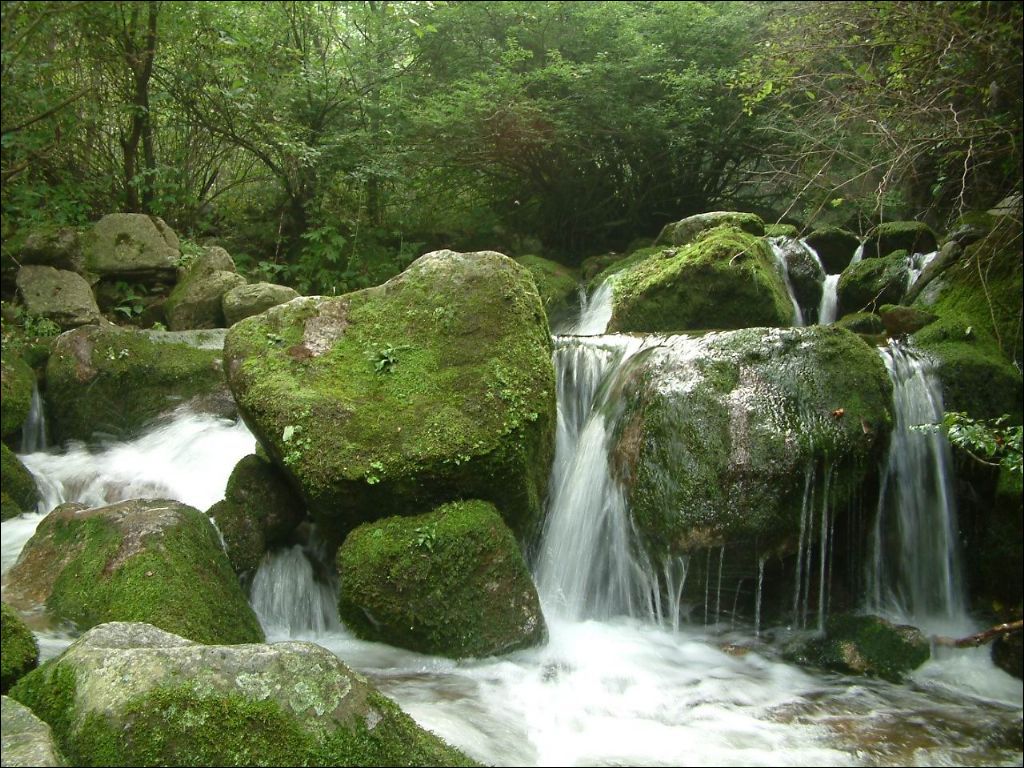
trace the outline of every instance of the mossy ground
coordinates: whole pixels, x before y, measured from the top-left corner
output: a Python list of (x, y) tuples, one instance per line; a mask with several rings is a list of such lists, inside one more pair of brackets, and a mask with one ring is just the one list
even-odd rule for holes
[[(540, 514), (552, 455), (555, 418), (554, 379), (547, 322), (536, 290), (526, 270), (507, 257), (455, 256), (451, 267), (437, 259), (430, 267), (414, 266), (384, 286), (335, 299), (299, 299), (233, 325), (226, 343), (230, 382), (244, 417), (276, 463), (292, 476), (327, 535), (339, 540), (357, 523), (390, 515), (419, 513), (452, 499), (475, 496), (493, 501), (518, 534), (528, 536)], [(333, 327), (322, 350), (316, 341), (304, 341), (307, 328)]]
[(25, 624), (15, 610), (5, 603), (0, 603), (0, 693), (6, 694), (12, 685), (34, 668), (38, 662), (38, 645), (32, 632)]
[(72, 621), (82, 630), (109, 621), (142, 621), (202, 643), (237, 643), (262, 641), (263, 633), (245, 598), (209, 521), (198, 511), (180, 504), (180, 522), (153, 532), (142, 532), (139, 541), (130, 542), (123, 529), (100, 509), (87, 512), (60, 508), (42, 521), (17, 568), (26, 568), (23, 578), (39, 582), (47, 579), (51, 585), (46, 601), (47, 610), (58, 619)]
[(727, 224), (702, 233), (694, 242), (682, 247), (664, 249), (639, 261), (635, 256), (619, 264), (613, 287), (614, 305), (609, 331), (670, 332), (705, 329), (729, 329), (758, 326), (785, 326), (790, 324), (793, 312), (784, 283), (775, 266), (767, 242)]
[(360, 527), (350, 534), (337, 554), (341, 586), (339, 604), (341, 617), (360, 637), (383, 641), (425, 653), (457, 657), (492, 655), (543, 642), (546, 632), (536, 592), (516, 541), (491, 505), (477, 501), (448, 504), (433, 512), (412, 518), (392, 518)]
[(186, 344), (153, 342), (145, 333), (113, 327), (87, 327), (62, 336), (48, 362), (46, 404), (55, 440), (62, 441), (72, 439), (89, 440), (97, 431), (125, 438), (136, 433), (153, 419), (195, 396), (209, 394), (225, 388), (220, 351), (190, 347)]

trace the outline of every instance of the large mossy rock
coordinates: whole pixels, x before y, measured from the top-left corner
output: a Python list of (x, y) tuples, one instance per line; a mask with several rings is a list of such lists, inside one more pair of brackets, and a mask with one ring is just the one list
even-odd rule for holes
[(457, 658), (496, 655), (543, 642), (547, 635), (538, 596), (515, 538), (491, 504), (475, 501), (451, 503), (427, 514), (410, 518), (396, 517), (364, 525), (349, 534), (336, 556), (341, 584), (339, 602), (341, 619), (359, 636), (426, 653)]
[(738, 558), (752, 566), (767, 553), (796, 553), (808, 481), (826, 486), (836, 510), (860, 492), (886, 444), (891, 425), (891, 383), (879, 355), (853, 333), (829, 326), (788, 329), (751, 329), (693, 337), (671, 337), (638, 355), (622, 386), (624, 412), (614, 431), (613, 467), (626, 489), (633, 520), (648, 553), (655, 562), (724, 545), (745, 553)]
[(290, 534), (304, 520), (305, 510), (301, 499), (288, 484), (287, 480), (273, 464), (254, 453), (240, 460), (230, 475), (223, 500), (214, 505), (209, 511), (224, 539), (226, 550), (233, 567), (239, 574), (254, 571), (269, 548), (286, 543)]
[(52, 267), (27, 265), (18, 270), (16, 281), (19, 295), (28, 315), (47, 319), (66, 329), (97, 322), (102, 318), (90, 285), (82, 276), (74, 272), (56, 269)]
[(57, 747), (50, 727), (36, 716), (30, 709), (14, 699), (4, 695), (0, 704), (0, 719), (2, 726), (2, 766), (18, 767), (63, 766), (67, 764)]
[(937, 239), (933, 230), (926, 223), (913, 221), (898, 221), (879, 224), (869, 232), (864, 244), (864, 258), (868, 259), (884, 257), (898, 250), (906, 250), (909, 254), (918, 253), (929, 253), (937, 249)]
[(917, 628), (906, 625), (896, 625), (876, 616), (860, 616), (841, 614), (830, 617), (826, 623), (824, 636), (811, 639), (798, 649), (788, 654), (794, 661), (847, 673), (875, 677), (898, 683), (908, 674), (928, 660), (930, 656), (930, 644)]
[(526, 255), (515, 258), (517, 262), (528, 269), (533, 277), (546, 312), (549, 318), (553, 319), (561, 317), (578, 305), (580, 278), (578, 271), (554, 261), (533, 255)]
[(34, 511), (40, 499), (38, 488), (31, 473), (6, 444), (0, 443), (0, 467), (2, 475), (3, 510), (0, 518), (7, 519), (22, 513)]
[(774, 248), (778, 248), (785, 262), (789, 280), (795, 297), (803, 315), (806, 324), (816, 320), (822, 297), (825, 272), (822, 266), (800, 241), (790, 238), (785, 238), (776, 241)]
[(49, 266), (61, 270), (66, 270), (81, 273), (84, 268), (84, 259), (80, 234), (76, 229), (68, 227), (40, 227), (28, 233), (18, 251), (19, 264)]
[(223, 372), (221, 345), (222, 335), (211, 335), (209, 345), (192, 334), (127, 329), (114, 326), (89, 326), (59, 336), (47, 365), (46, 403), (50, 426), (55, 440), (88, 440), (96, 431), (123, 437), (136, 433), (149, 422), (181, 405), (187, 404), (199, 411), (230, 415), (234, 407)]
[(839, 227), (823, 227), (813, 231), (805, 237), (805, 242), (816, 252), (827, 274), (838, 274), (848, 267), (860, 243), (859, 238), (853, 233)]
[(725, 211), (715, 211), (691, 216), (677, 222), (671, 223), (664, 227), (654, 243), (660, 246), (683, 246), (695, 241), (703, 232), (724, 225), (733, 226), (751, 235), (759, 237), (765, 234), (764, 222), (758, 215), (750, 213)]
[(325, 649), (312, 643), (288, 642), (267, 645), (203, 646), (142, 623), (110, 623), (91, 629), (62, 654), (19, 682), (11, 696), (30, 707), (52, 726), (61, 748), (74, 765), (200, 765), (215, 766), (280, 765), (370, 766), (473, 765), (468, 758), (419, 726), (391, 701)]
[(639, 260), (633, 257), (614, 267), (615, 273), (606, 279), (613, 280), (613, 313), (608, 328), (609, 332), (674, 332), (703, 329), (731, 329), (758, 326), (788, 326), (792, 323), (793, 307), (767, 242), (729, 224), (703, 232), (694, 242), (679, 248), (659, 249)]
[(35, 374), (20, 355), (3, 350), (0, 354), (0, 436), (7, 438), (19, 432), (30, 412), (33, 387), (35, 383)]
[(886, 304), (899, 304), (907, 290), (909, 277), (906, 252), (900, 251), (883, 258), (866, 259), (847, 268), (842, 274), (837, 284), (838, 310), (840, 316), (856, 312), (869, 311)]
[(79, 504), (63, 504), (42, 520), (9, 573), (5, 596), (12, 605), (27, 610), (44, 605), (51, 618), (74, 622), (81, 630), (109, 621), (144, 621), (204, 643), (239, 643), (263, 641), (263, 632), (220, 545), (216, 530), (203, 512), (172, 500), (131, 500), (91, 510)]
[(337, 542), (357, 524), (387, 516), (420, 514), (448, 501), (469, 497), (492, 501), (519, 536), (530, 535), (540, 514), (552, 457), (555, 420), (554, 377), (547, 321), (530, 272), (499, 253), (438, 251), (422, 257), (385, 285), (336, 298), (302, 297), (235, 324), (228, 333), (225, 348), (228, 379), (245, 420), (275, 463), (289, 474), (324, 533)]
[(174, 280), (177, 261), (180, 257), (180, 245), (176, 234), (159, 218), (143, 214), (130, 214), (109, 214), (100, 219), (83, 237), (82, 242), (86, 270), (103, 278)]
[(163, 309), (171, 331), (228, 327), (222, 303), (224, 296), (230, 291), (246, 284), (246, 279), (234, 271), (232, 261), (230, 270), (213, 267), (227, 266), (222, 257), (230, 258), (224, 249), (216, 248), (208, 252), (195, 263), (183, 280), (179, 281), (165, 303)]
[(938, 362), (937, 372), (942, 383), (945, 410), (966, 412), (973, 418), (993, 418), (1009, 413), (1012, 423), (1021, 424), (1024, 389), (1020, 372), (1013, 362), (1024, 359), (1021, 325), (1021, 298), (1024, 287), (1020, 242), (1021, 224), (1006, 218), (983, 239), (967, 247), (959, 260), (952, 264), (923, 291), (915, 303), (916, 307), (938, 316), (937, 320), (913, 334), (914, 342)]
[(287, 286), (263, 282), (247, 285), (240, 285), (230, 289), (222, 296), (222, 308), (226, 325), (230, 326), (247, 317), (261, 313), (274, 306), (285, 303), (299, 296), (298, 292)]
[(15, 610), (6, 603), (0, 603), (0, 693), (5, 694), (14, 683), (38, 665), (38, 644), (32, 632), (25, 624)]

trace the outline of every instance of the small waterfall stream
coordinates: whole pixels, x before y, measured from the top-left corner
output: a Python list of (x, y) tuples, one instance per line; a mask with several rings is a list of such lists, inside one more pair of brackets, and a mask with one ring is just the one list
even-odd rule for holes
[[(821, 674), (784, 663), (768, 639), (787, 630), (765, 625), (758, 600), (753, 626), (733, 629), (717, 622), (735, 599), (718, 585), (731, 560), (720, 547), (666, 562), (657, 574), (634, 547), (622, 492), (608, 473), (608, 434), (615, 422), (618, 382), (640, 355), (665, 339), (602, 335), (610, 316), (610, 286), (604, 286), (586, 300), (587, 315), (555, 339), (558, 397), (557, 455), (545, 532), (533, 565), (551, 636), (547, 645), (496, 658), (454, 661), (356, 640), (337, 621), (333, 577), (313, 564), (325, 558), (313, 545), (269, 552), (253, 579), (250, 597), (270, 640), (309, 639), (329, 649), (395, 699), (413, 718), (487, 765), (767, 765), (1020, 764), (1020, 683), (973, 657), (929, 666), (917, 685), (896, 686), (880, 681)], [(3, 569), (6, 573), (45, 511), (67, 499), (98, 505), (141, 496), (173, 497), (205, 510), (222, 496), (233, 465), (254, 448), (254, 439), (243, 424), (182, 412), (134, 441), (86, 447), (78, 444), (19, 454), (46, 493), (39, 512), (2, 523)], [(835, 524), (828, 508), (828, 468), (808, 468), (794, 609), (812, 629), (824, 613), (828, 591), (807, 586), (828, 580), (826, 531)], [(691, 567), (703, 571), (707, 627), (697, 615), (687, 621), (680, 600)], [(899, 579), (878, 582), (883, 604), (895, 610), (913, 610)], [(44, 658), (58, 654), (71, 640), (70, 636), (40, 634)], [(750, 590), (770, 590), (763, 554)], [(893, 502), (903, 469), (892, 467), (886, 498)], [(886, 362), (913, 368), (912, 356), (890, 350)], [(931, 416), (908, 416), (908, 425)], [(888, 538), (878, 552), (893, 550)]]

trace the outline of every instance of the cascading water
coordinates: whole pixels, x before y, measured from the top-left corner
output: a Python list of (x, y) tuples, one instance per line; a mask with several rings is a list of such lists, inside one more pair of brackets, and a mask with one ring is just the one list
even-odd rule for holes
[(897, 343), (880, 350), (893, 383), (896, 420), (874, 530), (868, 576), (868, 610), (920, 627), (933, 634), (957, 636), (968, 633), (974, 628), (966, 613), (958, 546), (955, 501), (953, 493), (950, 448), (946, 437), (933, 426), (942, 421), (943, 407), (940, 384), (933, 371), (932, 362)]
[(781, 275), (793, 308), (793, 314), (792, 325), (798, 327), (804, 326), (805, 321), (789, 275), (789, 268), (783, 244), (786, 238), (769, 238), (769, 244), (778, 270)]
[(267, 553), (254, 576), (250, 591), (252, 606), (270, 640), (315, 636), (342, 631), (337, 606), (337, 583), (332, 573), (324, 573), (318, 579), (313, 565), (327, 560), (323, 543), (313, 542), (307, 548), (297, 544), (287, 548)]
[(31, 397), (29, 413), (22, 427), (22, 435), (21, 450), (25, 453), (32, 453), (45, 450), (48, 444), (47, 431), (43, 401), (37, 384), (34, 383)]

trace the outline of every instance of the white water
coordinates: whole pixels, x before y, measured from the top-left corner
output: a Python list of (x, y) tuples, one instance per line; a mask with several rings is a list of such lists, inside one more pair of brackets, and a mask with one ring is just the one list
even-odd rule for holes
[(606, 330), (612, 314), (613, 285), (614, 279), (610, 278), (603, 281), (588, 295), (582, 287), (580, 288), (581, 310), (577, 321), (563, 331), (567, 334), (585, 336), (603, 334)]
[(778, 270), (781, 275), (793, 308), (792, 326), (801, 327), (806, 324), (789, 275), (789, 269), (783, 245), (786, 238), (767, 238)]
[[(982, 652), (929, 663), (905, 686), (803, 670), (777, 660), (777, 646), (757, 641), (750, 629), (729, 633), (674, 622), (675, 631), (638, 617), (579, 618), (544, 603), (551, 640), (542, 647), (491, 659), (453, 661), (360, 641), (332, 622), (333, 607), (303, 550), (295, 547), (270, 554), (254, 580), (253, 599), (270, 641), (304, 637), (325, 646), (376, 683), (417, 720), (486, 765), (924, 765), (1020, 764), (1021, 683), (994, 669)], [(35, 474), (64, 498), (99, 504), (151, 493), (180, 499), (204, 509), (221, 497), (233, 464), (254, 447), (243, 425), (181, 413), (176, 420), (129, 443), (22, 457)], [(607, 366), (594, 365), (593, 376), (564, 373), (559, 387), (576, 388), (575, 416), (562, 420), (559, 439), (568, 444), (587, 431), (569, 429), (603, 397), (600, 380), (643, 342), (629, 336), (589, 341), (590, 350), (607, 346)], [(1, 525), (5, 572), (41, 516), (28, 515)], [(71, 638), (42, 633), (44, 657), (57, 654)], [(668, 592), (681, 591), (686, 562), (663, 576)], [(569, 340), (560, 340), (561, 354), (585, 354)], [(782, 629), (760, 627), (762, 637), (783, 639)], [(819, 505), (809, 505), (816, 526), (822, 527)], [(808, 549), (821, 554), (820, 544), (808, 541)]]
[(911, 288), (921, 275), (927, 266), (939, 255), (939, 250), (927, 253), (914, 253), (907, 258), (908, 273), (907, 290)]
[(22, 427), (22, 433), (21, 450), (25, 453), (31, 453), (46, 450), (48, 443), (46, 422), (43, 401), (37, 384), (34, 383), (31, 397), (29, 414)]
[(880, 351), (894, 385), (894, 407), (896, 418), (872, 542), (872, 553), (869, 565), (868, 610), (919, 627), (931, 635), (964, 636), (976, 628), (967, 615), (959, 556), (955, 501), (953, 492), (950, 448), (946, 437), (937, 429), (919, 429), (940, 423), (943, 413), (941, 387), (930, 360), (892, 342)]

